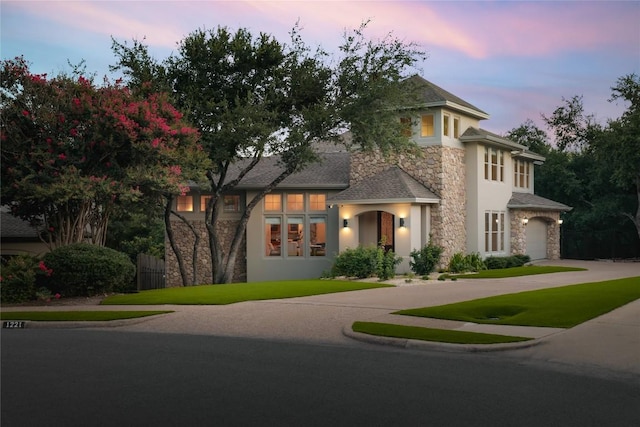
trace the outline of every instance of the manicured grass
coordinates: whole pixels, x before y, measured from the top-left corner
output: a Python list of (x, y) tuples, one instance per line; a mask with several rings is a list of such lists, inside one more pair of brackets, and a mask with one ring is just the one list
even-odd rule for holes
[(166, 304), (189, 305), (219, 305), (235, 303), (244, 301), (289, 298), (323, 294), (386, 287), (390, 287), (391, 285), (377, 283), (313, 279), (311, 280), (302, 280), (267, 282), (240, 283), (217, 285), (205, 285), (144, 291), (136, 294), (116, 295), (104, 299), (100, 304), (113, 305), (153, 305)]
[(530, 275), (545, 274), (561, 272), (578, 271), (586, 271), (586, 269), (582, 268), (555, 266), (540, 266), (532, 265), (530, 266), (514, 267), (510, 268), (489, 270), (485, 270), (472, 274), (450, 275), (447, 277), (453, 278), (451, 277), (470, 279), (503, 278), (510, 277), (516, 277)]
[(161, 314), (170, 313), (173, 311), (27, 311), (23, 312), (0, 312), (0, 320), (20, 320), (43, 321), (106, 321), (137, 318), (151, 316)]
[(502, 295), (440, 306), (403, 310), (394, 313), (415, 316), (464, 321), (478, 323), (550, 327), (569, 328), (606, 313), (630, 302), (640, 298), (640, 276), (615, 280), (582, 284)]
[(516, 342), (531, 340), (531, 338), (490, 334), (461, 331), (437, 329), (382, 323), (370, 322), (355, 322), (352, 327), (353, 331), (379, 336), (440, 342), (460, 344), (490, 344)]

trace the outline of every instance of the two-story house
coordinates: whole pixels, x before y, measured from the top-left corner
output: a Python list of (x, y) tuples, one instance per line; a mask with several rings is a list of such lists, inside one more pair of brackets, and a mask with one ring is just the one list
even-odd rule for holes
[[(421, 82), (423, 104), (400, 118), (411, 129), (412, 137), (420, 149), (420, 155), (399, 154), (386, 158), (379, 153), (350, 152), (331, 146), (324, 147), (323, 161), (287, 178), (254, 209), (246, 229), (246, 244), (236, 266), (236, 281), (255, 281), (317, 277), (330, 269), (336, 254), (348, 248), (378, 244), (382, 242), (404, 260), (397, 268), (398, 273), (409, 272), (410, 251), (423, 247), (430, 240), (444, 248), (443, 259), (444, 264), (455, 252), (479, 252), (483, 257), (526, 253), (533, 259), (558, 259), (561, 214), (571, 207), (534, 195), (534, 166), (543, 162), (544, 158), (509, 140), (481, 129), (479, 123), (490, 116), (484, 111), (418, 76), (413, 76)], [(246, 201), (279, 173), (275, 159), (265, 158), (237, 187), (238, 192), (224, 196), (223, 216), (217, 225), (222, 236), (230, 237)], [(202, 233), (201, 267), (198, 282), (210, 283), (211, 273), (205, 228), (202, 222), (207, 196), (195, 190), (178, 198), (176, 208), (191, 220)], [(180, 284), (175, 257), (167, 244), (168, 286)], [(175, 222), (182, 249), (189, 255), (192, 242), (191, 233), (180, 222)]]

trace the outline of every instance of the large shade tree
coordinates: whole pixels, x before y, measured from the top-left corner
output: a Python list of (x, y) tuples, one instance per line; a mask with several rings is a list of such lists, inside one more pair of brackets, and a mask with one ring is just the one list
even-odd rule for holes
[[(113, 47), (118, 61), (114, 69), (123, 70), (131, 85), (142, 89), (150, 87), (169, 88), (176, 106), (200, 129), (202, 145), (214, 164), (208, 175), (208, 184), (213, 195), (206, 208), (206, 223), (213, 266), (213, 283), (227, 283), (233, 281), (234, 268), (250, 214), (263, 198), (288, 176), (319, 160), (314, 143), (321, 140), (327, 141), (336, 140), (346, 131), (351, 131), (351, 144), (360, 149), (370, 150), (378, 148), (385, 152), (412, 147), (409, 139), (402, 134), (397, 114), (398, 108), (406, 106), (415, 89), (400, 84), (408, 68), (414, 65), (424, 54), (412, 44), (407, 44), (389, 35), (378, 41), (368, 41), (364, 35), (366, 24), (351, 32), (346, 32), (337, 57), (328, 54), (320, 48), (311, 48), (304, 43), (297, 27), (292, 30), (290, 43), (284, 44), (265, 34), (253, 35), (245, 28), (232, 32), (225, 28), (195, 31), (180, 42), (177, 53), (162, 62), (153, 59), (143, 43), (136, 41), (131, 45), (114, 41)], [(225, 247), (216, 228), (221, 197), (234, 189), (251, 170), (267, 155), (279, 157), (280, 174), (248, 201), (231, 243)]]
[(27, 61), (20, 57), (2, 61), (0, 68), (0, 90), (2, 157), (2, 203), (10, 207), (11, 213), (41, 228), (44, 241), (54, 246), (86, 241), (103, 246), (110, 217), (118, 206), (158, 199), (162, 194), (188, 191), (186, 183), (193, 168), (184, 165), (206, 165), (207, 159), (197, 141), (198, 131), (184, 122), (182, 115), (168, 101), (166, 96), (150, 93), (143, 99), (137, 98), (118, 82), (96, 86), (92, 80), (76, 75), (60, 75), (52, 78), (31, 73)]
[(596, 123), (592, 115), (585, 115), (581, 96), (566, 100), (548, 116), (542, 116), (553, 138), (552, 142), (545, 131), (540, 129), (530, 120), (507, 133), (507, 137), (547, 157), (545, 163), (539, 167), (535, 175), (535, 189), (537, 194), (573, 206), (573, 210), (566, 214), (563, 230), (569, 238), (565, 239), (566, 255), (582, 257), (629, 255), (638, 254), (640, 239), (640, 85), (637, 74), (620, 77), (612, 89), (611, 101), (622, 101), (628, 106), (619, 119), (609, 120), (604, 126)]

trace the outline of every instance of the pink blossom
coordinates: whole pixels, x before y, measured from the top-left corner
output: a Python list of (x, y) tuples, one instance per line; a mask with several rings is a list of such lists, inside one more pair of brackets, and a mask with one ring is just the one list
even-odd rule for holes
[(77, 136), (78, 132), (77, 133), (77, 129), (73, 128), (70, 131), (70, 135), (73, 137)]
[(156, 138), (152, 140), (151, 144), (153, 148), (157, 148), (159, 146), (160, 142), (160, 138)]
[(26, 110), (23, 110), (22, 112), (23, 116), (28, 117), (30, 113)]
[(64, 160), (68, 157), (63, 153), (62, 153), (58, 155), (58, 157), (60, 160)]
[(176, 175), (181, 175), (181, 167), (178, 165), (173, 165), (175, 166), (170, 166), (169, 171), (170, 169), (170, 172)]
[(80, 99), (76, 98), (72, 98), (74, 99), (72, 101), (75, 106), (78, 107), (82, 104), (81, 103)]

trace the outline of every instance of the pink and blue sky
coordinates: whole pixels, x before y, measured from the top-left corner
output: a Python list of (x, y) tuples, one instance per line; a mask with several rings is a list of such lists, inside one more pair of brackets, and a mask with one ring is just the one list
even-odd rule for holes
[(371, 20), (367, 34), (373, 38), (383, 37), (390, 32), (404, 41), (417, 43), (429, 56), (415, 72), (489, 113), (491, 118), (481, 124), (483, 128), (501, 134), (521, 124), (529, 117), (542, 127), (541, 112), (548, 115), (567, 98), (582, 94), (586, 112), (594, 114), (600, 123), (619, 116), (626, 105), (607, 102), (617, 78), (632, 73), (640, 74), (640, 1), (271, 1), (57, 1), (0, 1), (1, 28), (0, 49), (2, 60), (22, 55), (32, 64), (32, 72), (53, 74), (70, 70), (68, 63), (76, 64), (85, 59), (87, 71), (110, 76), (108, 66), (116, 61), (111, 49), (111, 36), (121, 42), (144, 38), (157, 59), (163, 59), (176, 50), (176, 43), (197, 28), (212, 29), (221, 26), (250, 29), (254, 34), (265, 31), (283, 42), (288, 42), (288, 32), (298, 20), (307, 44), (322, 46), (330, 52), (338, 46), (344, 30), (358, 27), (363, 20)]

